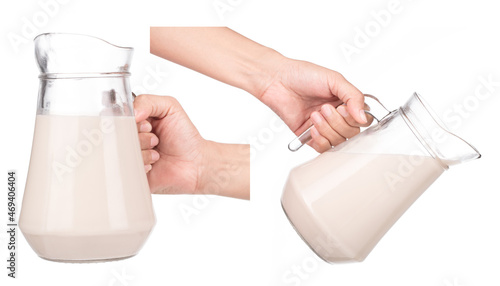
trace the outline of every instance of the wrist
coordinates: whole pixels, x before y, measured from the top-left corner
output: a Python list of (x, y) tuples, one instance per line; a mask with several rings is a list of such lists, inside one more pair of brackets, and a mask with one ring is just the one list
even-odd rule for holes
[(282, 68), (289, 59), (282, 55), (278, 52), (270, 48), (262, 47), (261, 51), (257, 53), (244, 64), (245, 75), (246, 79), (246, 84), (243, 89), (255, 96), (257, 99), (261, 100), (262, 96), (265, 91), (279, 76)]
[(197, 184), (195, 193), (200, 194), (205, 194), (225, 196), (245, 199), (249, 199), (250, 179), (249, 145), (237, 144), (225, 144), (205, 140), (200, 163), (198, 170)]

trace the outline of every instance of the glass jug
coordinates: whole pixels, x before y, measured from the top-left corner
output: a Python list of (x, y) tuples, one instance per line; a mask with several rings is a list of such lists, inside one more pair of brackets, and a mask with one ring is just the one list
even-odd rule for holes
[[(444, 125), (428, 106), (421, 96), (415, 93), (404, 106), (387, 114), (376, 124), (338, 146), (321, 154), (314, 159), (293, 169), (290, 173), (283, 192), (281, 202), (285, 213), (293, 226), (302, 238), (319, 257), (328, 262), (340, 262), (363, 261), (383, 236), (420, 195), (450, 166), (480, 157), (479, 152), (472, 146), (446, 129)], [(307, 131), (289, 144), (290, 151), (296, 150), (311, 138)], [(367, 98), (376, 99), (368, 94)]]
[(30, 245), (39, 256), (48, 260), (70, 262), (87, 262), (120, 259), (135, 255), (145, 242), (156, 222), (150, 192), (143, 164), (132, 104), (133, 100), (129, 85), (129, 69), (133, 48), (119, 47), (94, 37), (72, 34), (41, 34), (35, 38), (35, 53), (40, 72), (40, 81), (35, 129), (31, 156), (19, 224), (22, 232)]

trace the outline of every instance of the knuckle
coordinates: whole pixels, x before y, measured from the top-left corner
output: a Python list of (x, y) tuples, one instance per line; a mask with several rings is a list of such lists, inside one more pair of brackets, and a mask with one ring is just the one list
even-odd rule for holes
[(332, 71), (332, 73), (331, 73), (334, 80), (337, 81), (344, 81), (346, 80), (344, 76), (340, 73), (336, 71)]
[(317, 143), (315, 145), (314, 143), (312, 147), (318, 152), (323, 152), (323, 148), (324, 148), (321, 144)]
[(141, 97), (142, 95), (142, 98), (140, 102), (141, 102), (145, 103), (149, 105), (153, 105), (153, 104), (155, 101), (157, 96), (156, 95), (148, 94), (143, 94), (138, 97)]
[(179, 105), (179, 103), (177, 99), (175, 97), (171, 96), (165, 96), (165, 99), (169, 101), (171, 105), (172, 104)]
[(137, 96), (134, 100), (134, 102), (135, 102), (139, 103), (144, 101), (144, 99), (145, 101), (148, 95), (146, 94), (141, 94)]
[(138, 137), (142, 140), (146, 140), (149, 139), (150, 133), (142, 133), (138, 135), (140, 136)]
[(329, 149), (330, 147), (331, 149), (332, 144), (331, 146), (330, 142), (324, 142), (321, 146), (321, 151), (323, 152)]
[(322, 147), (331, 146), (330, 143), (331, 142), (327, 139), (323, 137), (320, 140), (320, 144)]
[(320, 122), (316, 123), (315, 124), (315, 125), (317, 129), (317, 130), (320, 134), (324, 134), (326, 130), (326, 127)]
[(143, 161), (146, 162), (148, 158), (148, 153), (150, 153), (146, 151), (142, 151), (142, 153)]

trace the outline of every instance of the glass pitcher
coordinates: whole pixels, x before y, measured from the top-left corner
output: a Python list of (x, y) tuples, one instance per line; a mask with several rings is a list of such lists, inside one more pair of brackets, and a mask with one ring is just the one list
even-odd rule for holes
[[(480, 153), (472, 146), (446, 129), (444, 125), (428, 106), (421, 96), (415, 93), (404, 106), (383, 116), (373, 116), (379, 122), (354, 137), (291, 171), (283, 191), (281, 202), (285, 213), (293, 226), (302, 238), (319, 257), (328, 262), (340, 262), (363, 261), (383, 236), (420, 195), (450, 166), (481, 157)], [(296, 150), (311, 138), (307, 131), (289, 144), (290, 150)], [(376, 99), (368, 94), (367, 98)]]
[(39, 256), (48, 260), (70, 262), (87, 262), (120, 259), (135, 255), (145, 242), (155, 223), (155, 219), (150, 192), (143, 164), (132, 104), (133, 100), (129, 85), (129, 69), (133, 48), (119, 47), (94, 37), (72, 34), (41, 34), (35, 38), (35, 53), (40, 72), (40, 81), (35, 129), (30, 163), (19, 224), (22, 232), (30, 245)]

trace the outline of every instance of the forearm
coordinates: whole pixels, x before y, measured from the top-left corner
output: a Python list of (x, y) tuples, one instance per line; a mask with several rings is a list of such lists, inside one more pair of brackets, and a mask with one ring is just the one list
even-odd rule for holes
[(285, 59), (282, 55), (243, 36), (226, 27), (150, 27), (150, 53), (199, 72), (215, 79), (247, 91), (255, 96), (259, 96), (275, 75), (278, 68)]
[(250, 200), (250, 147), (246, 144), (229, 144), (219, 143), (207, 140), (206, 145), (204, 158), (200, 167), (198, 183), (196, 193), (210, 194)]

